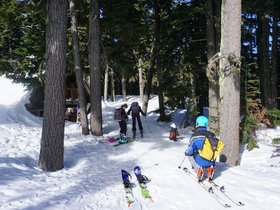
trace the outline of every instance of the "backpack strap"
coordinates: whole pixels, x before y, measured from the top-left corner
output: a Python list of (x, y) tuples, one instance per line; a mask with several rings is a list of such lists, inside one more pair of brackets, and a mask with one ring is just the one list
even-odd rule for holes
[(205, 143), (206, 138), (207, 138), (211, 147), (211, 149), (213, 153), (211, 159), (210, 157), (210, 162), (211, 160), (214, 164), (215, 151), (216, 153), (217, 149), (213, 149), (212, 141), (213, 143), (214, 139), (217, 139), (218, 142), (220, 140), (218, 139), (217, 138), (215, 134), (207, 130), (199, 130), (201, 131), (197, 131), (194, 136), (196, 138), (200, 137), (204, 137), (205, 138), (204, 141), (204, 145)]

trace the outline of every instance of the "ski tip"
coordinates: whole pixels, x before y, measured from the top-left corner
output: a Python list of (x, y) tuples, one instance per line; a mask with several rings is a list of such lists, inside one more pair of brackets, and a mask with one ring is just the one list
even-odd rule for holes
[(128, 172), (122, 169), (121, 168), (121, 173), (124, 174), (128, 173)]
[(228, 204), (224, 204), (225, 209), (226, 208), (230, 208), (232, 206)]
[(140, 170), (140, 165), (139, 167), (138, 165), (134, 167), (134, 170)]
[(239, 206), (244, 206), (245, 204), (240, 201), (238, 201)]

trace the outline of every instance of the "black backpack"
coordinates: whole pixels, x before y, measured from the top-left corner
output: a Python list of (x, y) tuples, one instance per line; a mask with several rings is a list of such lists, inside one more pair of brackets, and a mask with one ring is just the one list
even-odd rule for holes
[(122, 108), (117, 108), (116, 110), (115, 108), (114, 115), (114, 120), (116, 120), (121, 121), (122, 119)]
[(139, 106), (138, 102), (133, 102), (131, 105), (131, 110), (133, 115), (138, 114), (139, 114)]

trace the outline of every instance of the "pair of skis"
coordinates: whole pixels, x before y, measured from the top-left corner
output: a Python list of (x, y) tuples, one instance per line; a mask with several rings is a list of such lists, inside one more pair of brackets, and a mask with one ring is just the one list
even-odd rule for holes
[[(121, 170), (121, 171), (123, 182), (125, 192), (125, 196), (129, 207), (131, 206), (131, 204), (135, 202), (135, 199), (132, 188), (136, 187), (136, 186), (132, 181), (131, 183), (132, 177), (127, 171), (123, 170)], [(151, 180), (146, 177), (146, 176), (141, 174), (141, 170), (139, 166), (136, 166), (134, 169), (134, 173), (136, 177), (141, 190), (141, 194), (143, 198), (148, 199), (150, 200), (148, 201), (153, 201), (149, 191), (147, 187), (147, 183), (151, 181)]]
[(125, 142), (119, 141), (119, 140), (117, 137), (116, 141), (118, 141), (117, 143), (113, 145), (115, 147), (126, 144), (131, 143), (135, 141), (138, 141), (138, 139), (134, 139), (130, 137), (126, 137), (126, 141)]
[[(246, 205), (242, 202), (233, 198), (232, 195), (228, 194), (226, 191), (224, 186), (221, 186), (212, 181), (207, 182), (206, 180), (202, 181), (198, 181), (196, 176), (186, 167), (184, 167), (183, 170), (193, 179), (206, 191), (220, 204), (224, 207), (227, 208), (229, 208), (233, 206), (227, 201), (229, 201), (237, 206), (243, 206)], [(215, 190), (215, 189), (219, 191), (220, 193), (219, 195)], [(205, 184), (208, 183), (210, 184)]]

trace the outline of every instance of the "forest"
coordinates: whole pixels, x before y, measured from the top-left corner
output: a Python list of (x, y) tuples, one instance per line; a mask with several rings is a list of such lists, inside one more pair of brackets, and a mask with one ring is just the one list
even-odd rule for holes
[[(102, 115), (101, 100), (115, 100), (115, 95), (122, 95), (124, 102), (128, 95), (140, 95), (144, 112), (146, 113), (150, 96), (155, 93), (159, 99), (159, 121), (171, 121), (170, 110), (188, 107), (187, 115), (198, 116), (205, 106), (209, 108), (210, 128), (220, 134), (227, 142), (232, 151), (224, 150), (232, 164), (237, 165), (239, 141), (248, 142), (248, 150), (258, 146), (254, 138), (254, 131), (260, 122), (272, 128), (279, 123), (280, 92), (279, 33), (280, 2), (275, 0), (262, 1), (258, 0), (135, 0), (104, 1), (90, 0), (84, 1), (68, 0), (0, 0), (0, 74), (12, 79), (18, 83), (22, 83), (32, 90), (42, 89), (44, 116), (39, 166), (47, 170), (55, 170), (63, 167), (63, 158), (53, 167), (49, 152), (44, 149), (49, 141), (60, 142), (53, 149), (62, 156), (66, 91), (69, 79), (74, 80), (81, 108), (82, 133), (86, 135), (90, 134), (98, 136), (102, 135)], [(89, 101), (91, 105), (89, 123), (86, 116), (86, 105)], [(49, 136), (56, 136), (51, 141)], [(57, 123), (52, 123), (55, 118)]]

